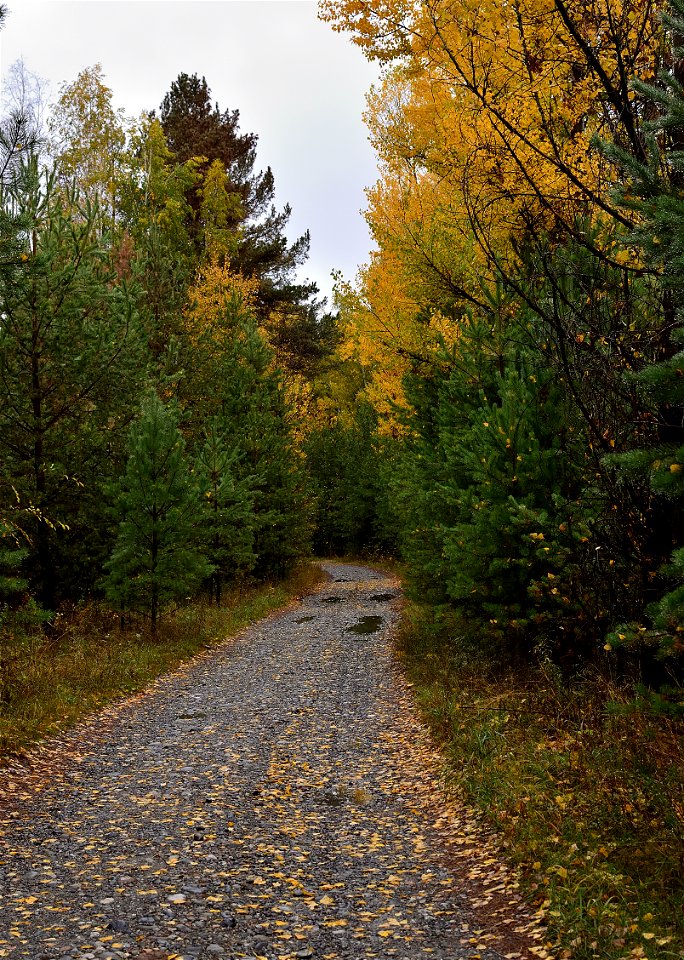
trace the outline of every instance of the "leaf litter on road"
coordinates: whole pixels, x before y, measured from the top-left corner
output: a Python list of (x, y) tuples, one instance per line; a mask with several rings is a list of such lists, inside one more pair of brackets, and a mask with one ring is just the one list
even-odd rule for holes
[[(212, 957), (288, 960), (299, 957), (488, 960), (546, 956), (541, 919), (521, 903), (513, 875), (505, 868), (492, 835), (483, 830), (472, 813), (444, 795), (439, 786), (440, 761), (416, 713), (392, 650), (391, 635), (398, 616), (398, 584), (383, 575), (355, 565), (327, 564), (336, 582), (155, 683), (149, 690), (111, 708), (0, 774), (3, 798), (0, 808), (0, 957), (64, 960), (163, 960)], [(345, 630), (365, 616), (381, 617), (382, 626), (363, 643), (350, 643)]]

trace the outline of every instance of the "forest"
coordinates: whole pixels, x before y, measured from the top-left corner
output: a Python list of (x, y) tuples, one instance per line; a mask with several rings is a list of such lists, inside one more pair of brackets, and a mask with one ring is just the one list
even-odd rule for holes
[[(481, 764), (452, 775), (491, 811), (543, 902), (565, 898), (585, 846), (605, 874), (582, 927), (562, 917), (570, 956), (670, 956), (671, 930), (633, 942), (613, 903), (631, 900), (632, 874), (650, 882), (639, 916), (653, 916), (658, 899), (681, 906), (684, 883), (684, 511), (684, 0), (321, 0), (320, 16), (382, 65), (382, 81), (370, 92), (365, 120), (380, 163), (365, 212), (376, 245), (354, 282), (338, 277), (332, 306), (296, 274), (308, 257), (309, 235), (288, 241), (289, 206), (276, 206), (274, 173), (256, 166), (257, 135), (241, 131), (239, 110), (218, 106), (205, 77), (180, 73), (160, 104), (133, 123), (116, 110), (101, 66), (88, 67), (62, 89), (44, 121), (29, 75), (14, 73), (0, 131), (0, 715), (21, 697), (28, 663), (49, 657), (89, 616), (112, 645), (121, 631), (163, 644), (165, 625), (196, 603), (220, 609), (227, 597), (282, 580), (310, 556), (363, 556), (398, 565), (408, 600), (400, 645), (435, 734)], [(524, 770), (517, 741), (531, 724), (538, 733), (535, 775), (554, 812), (550, 833), (564, 836), (566, 809), (605, 809), (605, 822), (592, 821), (575, 858), (548, 860), (520, 832), (536, 801), (530, 768), (516, 783), (505, 759)], [(601, 831), (618, 821), (623, 832), (611, 861)], [(601, 789), (591, 779), (596, 768), (610, 771)]]

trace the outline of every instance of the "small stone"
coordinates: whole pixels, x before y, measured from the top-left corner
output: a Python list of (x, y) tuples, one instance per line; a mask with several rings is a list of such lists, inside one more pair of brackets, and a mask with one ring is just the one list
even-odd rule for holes
[(211, 943), (207, 948), (207, 952), (213, 955), (219, 955), (225, 953), (224, 948), (220, 945), (215, 943)]
[(308, 958), (313, 958), (314, 954), (312, 949), (308, 947), (302, 949), (295, 953), (295, 957), (301, 960), (308, 960)]

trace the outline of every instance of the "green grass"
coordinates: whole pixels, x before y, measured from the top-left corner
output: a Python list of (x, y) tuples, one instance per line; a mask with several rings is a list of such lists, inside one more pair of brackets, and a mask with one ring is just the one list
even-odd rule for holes
[(580, 960), (636, 960), (640, 957), (665, 960), (684, 956), (684, 726), (683, 721), (634, 709), (630, 693), (595, 673), (571, 682), (563, 681), (551, 665), (508, 673), (494, 670), (452, 624), (436, 625), (428, 609), (407, 604), (398, 648), (424, 717), (445, 753), (447, 783), (496, 826), (509, 859), (518, 867), (529, 898), (546, 913), (550, 941), (560, 956)]
[(36, 636), (14, 649), (3, 661), (0, 708), (0, 765), (21, 754), (37, 742), (72, 725), (110, 702), (144, 688), (154, 679), (279, 608), (326, 578), (315, 565), (303, 564), (286, 581), (273, 585), (263, 585), (227, 596), (221, 608), (197, 602), (178, 609), (161, 620), (156, 637), (152, 636), (142, 622), (120, 629), (118, 617), (101, 605), (89, 604), (59, 616), (50, 635)]

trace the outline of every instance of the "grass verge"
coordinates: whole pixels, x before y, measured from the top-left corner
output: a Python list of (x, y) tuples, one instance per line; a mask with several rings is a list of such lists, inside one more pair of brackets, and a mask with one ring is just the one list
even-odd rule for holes
[(509, 859), (518, 867), (529, 896), (546, 914), (550, 942), (560, 957), (576, 960), (672, 960), (684, 956), (684, 726), (682, 720), (634, 709), (629, 692), (596, 673), (568, 683), (549, 665), (510, 674), (496, 673), (456, 630), (454, 624), (437, 623), (430, 609), (407, 603), (399, 640), (399, 651), (423, 716), (446, 755), (446, 782), (496, 826)]
[(112, 701), (143, 688), (158, 676), (175, 668), (199, 652), (220, 642), (314, 587), (325, 579), (325, 574), (313, 564), (302, 564), (284, 582), (259, 586), (229, 595), (220, 608), (200, 601), (180, 608), (162, 619), (155, 639), (140, 623), (120, 630), (118, 617), (100, 605), (87, 604), (59, 617), (53, 634), (26, 641), (4, 661), (0, 707), (0, 766), (45, 737), (67, 728)]

